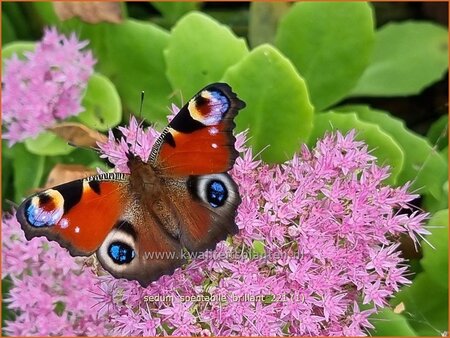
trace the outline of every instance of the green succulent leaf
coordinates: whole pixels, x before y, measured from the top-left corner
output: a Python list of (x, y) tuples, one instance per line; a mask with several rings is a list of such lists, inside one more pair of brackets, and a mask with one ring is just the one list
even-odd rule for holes
[(14, 189), (15, 193), (14, 198), (16, 202), (20, 202), (24, 197), (30, 194), (32, 189), (39, 187), (43, 174), (44, 169), (45, 157), (36, 155), (29, 152), (23, 144), (18, 143), (14, 145), (11, 152), (12, 154), (12, 162), (14, 182)]
[(401, 291), (396, 296), (392, 303), (395, 304), (403, 303), (405, 308), (404, 313), (410, 325), (418, 336), (443, 336), (448, 330), (448, 286), (444, 287), (439, 284), (427, 273), (421, 272), (414, 280), (412, 285), (403, 287)]
[(364, 121), (377, 124), (385, 132), (393, 138), (400, 147), (404, 156), (404, 161), (403, 168), (398, 177), (398, 184), (403, 184), (409, 181), (413, 182), (411, 189), (416, 190), (420, 193), (430, 192), (436, 198), (441, 198), (442, 194), (442, 186), (447, 178), (447, 163), (442, 157), (425, 138), (407, 129), (403, 121), (392, 116), (386, 112), (374, 109), (360, 104), (336, 108), (340, 111), (356, 112), (359, 118)]
[(170, 24), (175, 22), (184, 15), (189, 12), (198, 9), (202, 3), (196, 2), (188, 2), (184, 1), (180, 2), (177, 1), (173, 2), (153, 2), (152, 0), (151, 5), (155, 7)]
[(76, 18), (63, 22), (61, 27), (68, 32), (75, 31), (80, 33), (80, 39), (86, 39), (90, 41), (88, 48), (92, 49), (94, 55), (98, 61), (96, 66), (98, 72), (108, 77), (114, 84), (121, 98), (124, 111), (127, 115), (131, 114), (139, 115), (141, 91), (145, 91), (145, 98), (143, 105), (142, 115), (152, 121), (167, 122), (166, 117), (169, 112), (168, 108), (169, 104), (168, 99), (172, 91), (165, 74), (165, 64), (163, 51), (167, 46), (169, 39), (168, 32), (150, 23), (130, 19), (124, 20), (121, 24), (101, 23), (93, 25), (82, 22)]
[(34, 51), (36, 45), (34, 42), (16, 41), (15, 42), (11, 42), (7, 44), (2, 47), (2, 65), (4, 70), (5, 60), (11, 59), (14, 54), (16, 54), (19, 59), (25, 59), (24, 54), (25, 52), (29, 52)]
[(66, 141), (59, 137), (55, 134), (49, 131), (43, 131), (35, 138), (29, 138), (24, 141), (27, 150), (32, 153), (38, 155), (47, 155), (51, 156), (58, 155), (65, 155), (70, 153), (75, 149), (73, 146), (69, 146)]
[(165, 55), (167, 66), (167, 77), (175, 90), (182, 90), (184, 99), (188, 99), (204, 86), (210, 83), (215, 82), (221, 79), (226, 69), (236, 63), (249, 53), (244, 39), (238, 38), (234, 35), (230, 29), (204, 14), (194, 12), (185, 16), (174, 26)]
[(448, 146), (448, 115), (443, 115), (435, 122), (431, 126), (427, 133), (427, 137), (431, 144), (436, 144), (438, 149), (441, 150)]
[(395, 313), (392, 309), (384, 308), (379, 312), (371, 316), (369, 320), (374, 326), (375, 328), (370, 331), (372, 336), (379, 336), (383, 337), (390, 336), (416, 336), (417, 334), (410, 325), (407, 320), (403, 315)]
[[(428, 222), (427, 230), (431, 231), (431, 235), (426, 237), (426, 242), (423, 242), (422, 246), (423, 258), (421, 262), (423, 268), (428, 277), (432, 279), (443, 288), (448, 288), (448, 217), (449, 219), (448, 209), (437, 211)], [(429, 242), (433, 247), (428, 244)]]
[(300, 2), (293, 5), (289, 13), (287, 13), (281, 21), (276, 37), (275, 44), (294, 64), (307, 82), (313, 104), (317, 110), (322, 110), (344, 98), (356, 84), (371, 58), (374, 40), (374, 26), (372, 9), (369, 4), (361, 2)]
[(364, 72), (352, 94), (362, 96), (397, 96), (418, 94), (425, 88), (443, 77), (448, 68), (448, 33), (445, 28), (428, 22), (403, 22), (401, 23), (390, 23), (382, 27), (376, 34), (376, 42), (371, 64)]
[(240, 98), (246, 102), (246, 108), (236, 116), (237, 131), (241, 131), (249, 128), (249, 143), (257, 153), (268, 146), (261, 154), (264, 160), (270, 162), (283, 162), (291, 157), (299, 148), (301, 143), (307, 140), (312, 130), (313, 108), (309, 100), (308, 93), (305, 82), (298, 74), (292, 64), (278, 50), (267, 44), (256, 48), (235, 66), (229, 68), (223, 77), (223, 81), (229, 83)]
[(389, 165), (391, 169), (391, 174), (386, 182), (392, 185), (396, 183), (404, 165), (404, 154), (402, 149), (393, 137), (382, 129), (378, 124), (365, 121), (359, 117), (356, 113), (352, 112), (342, 113), (343, 112), (328, 111), (330, 112), (316, 114), (314, 121), (314, 128), (309, 141), (310, 146), (314, 145), (318, 139), (324, 135), (326, 131), (337, 130), (344, 134), (352, 129), (356, 129), (356, 139), (366, 142), (373, 155), (377, 157), (379, 165)]
[(448, 208), (448, 181), (447, 181), (443, 184), (441, 197), (438, 199), (433, 196), (434, 195), (428, 194), (424, 194), (423, 199), (422, 208), (427, 211), (431, 213), (447, 208)]
[(77, 120), (94, 129), (105, 131), (117, 125), (121, 121), (122, 115), (122, 110), (120, 98), (114, 85), (108, 78), (95, 72), (90, 78), (82, 101), (82, 105), (85, 110), (77, 116)]
[(275, 38), (280, 19), (288, 12), (290, 6), (288, 2), (259, 2), (255, 1), (250, 3), (249, 18), (249, 31), (248, 33), (250, 44), (253, 47), (266, 43), (274, 43)]

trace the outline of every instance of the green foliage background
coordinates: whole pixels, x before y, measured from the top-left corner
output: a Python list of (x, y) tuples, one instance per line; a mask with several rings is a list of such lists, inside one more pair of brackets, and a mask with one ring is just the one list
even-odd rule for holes
[[(423, 195), (419, 206), (432, 213), (428, 224), (433, 234), (426, 239), (434, 248), (424, 242), (420, 259), (412, 260), (413, 282), (411, 287), (405, 287), (391, 303), (392, 309), (401, 302), (406, 309), (399, 314), (388, 308), (373, 318), (373, 335), (439, 335), (448, 330), (448, 196), (447, 115), (438, 119), (421, 135), (407, 127), (403, 118), (371, 106), (372, 98), (408, 97), (419, 94), (443, 78), (448, 68), (448, 28), (428, 21), (406, 20), (378, 25), (374, 4), (359, 2), (340, 3), (306, 2), (292, 4), (282, 3), (256, 3), (216, 7), (200, 3), (178, 2), (122, 4), (123, 22), (119, 24), (106, 23), (88, 24), (77, 18), (64, 21), (58, 19), (51, 3), (36, 2), (32, 3), (2, 3), (2, 39), (3, 59), (33, 49), (45, 26), (53, 25), (63, 32), (75, 32), (82, 39), (87, 39), (97, 60), (96, 73), (90, 80), (83, 102), (86, 111), (73, 119), (101, 131), (114, 127), (139, 111), (141, 90), (147, 92), (142, 114), (148, 120), (164, 127), (171, 102), (179, 105), (205, 85), (217, 81), (226, 81), (248, 105), (237, 117), (237, 130), (249, 129), (251, 145), (257, 152), (270, 145), (261, 155), (266, 162), (279, 163), (289, 159), (303, 142), (311, 146), (327, 131), (337, 129), (344, 131), (356, 129), (358, 138), (366, 142), (382, 164), (391, 165), (392, 173), (388, 183), (398, 186), (412, 180), (412, 189)], [(99, 163), (96, 153), (70, 147), (54, 134), (45, 131), (35, 140), (28, 140), (12, 147), (2, 144), (2, 194), (3, 210), (7, 209), (6, 200), (20, 202), (32, 189), (40, 186), (55, 163), (76, 163), (96, 167)], [(9, 280), (3, 280), (3, 293), (8, 292)], [(4, 319), (15, 315), (3, 309)]]

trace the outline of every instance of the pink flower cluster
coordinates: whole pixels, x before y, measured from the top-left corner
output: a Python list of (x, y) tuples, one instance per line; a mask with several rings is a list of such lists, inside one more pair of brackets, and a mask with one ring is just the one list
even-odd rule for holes
[[(237, 134), (236, 147), (241, 154), (231, 172), (243, 198), (236, 218), (241, 233), (218, 244), (215, 251), (193, 259), (171, 276), (164, 276), (144, 289), (137, 282), (114, 278), (86, 267), (81, 270), (81, 263), (74, 264), (66, 252), (53, 242), (48, 243), (43, 240), (23, 241), (17, 222), (11, 219), (4, 221), (5, 241), (15, 236), (16, 240), (4, 245), (4, 272), (13, 278), (14, 286), (8, 299), (9, 307), (23, 313), (14, 321), (7, 323), (7, 333), (23, 335), (28, 332), (48, 334), (48, 318), (58, 317), (59, 333), (129, 335), (244, 335), (365, 335), (372, 326), (368, 319), (370, 315), (387, 305), (387, 300), (403, 285), (408, 284), (406, 263), (397, 249), (399, 236), (405, 234), (417, 242), (420, 235), (429, 233), (422, 227), (427, 214), (414, 211), (409, 202), (418, 196), (407, 192), (408, 186), (395, 188), (382, 184), (388, 176), (388, 168), (379, 167), (362, 142), (355, 141), (353, 132), (343, 136), (338, 132), (324, 136), (311, 151), (304, 145), (300, 153), (282, 165), (268, 165), (254, 158), (251, 148), (246, 147), (246, 133)], [(122, 129), (124, 136), (119, 142), (110, 134), (109, 142), (100, 146), (104, 156), (126, 172), (126, 151), (130, 149), (143, 158), (147, 158), (158, 133), (151, 129), (144, 131), (132, 119), (130, 127)], [(18, 295), (30, 294), (30, 288), (35, 295), (33, 299), (49, 297), (32, 305)], [(66, 305), (61, 315), (51, 315), (52, 305), (59, 301)], [(36, 320), (36, 313), (45, 314), (46, 322)]]
[(2, 278), (8, 278), (12, 282), (12, 286), (7, 297), (3, 300), (16, 315), (14, 321), (6, 321), (6, 325), (3, 329), (9, 336), (42, 336), (61, 335), (65, 336), (86, 335), (105, 335), (107, 332), (105, 328), (105, 319), (98, 317), (92, 308), (95, 304), (94, 294), (90, 291), (98, 281), (98, 277), (89, 269), (83, 267), (89, 260), (78, 258), (74, 258), (64, 249), (54, 242), (50, 242), (42, 237), (27, 241), (21, 228), (14, 215), (10, 215), (3, 218), (2, 225)]
[(36, 44), (35, 50), (24, 54), (25, 60), (20, 60), (16, 54), (10, 59), (5, 61), (5, 67), (2, 79), (3, 87), (2, 106), (3, 122), (6, 129), (2, 136), (12, 144), (30, 137), (35, 137), (43, 130), (68, 117), (79, 114), (83, 109), (81, 105), (81, 99), (89, 78), (92, 74), (95, 61), (90, 51), (80, 51), (89, 43), (85, 41), (79, 41), (73, 33), (69, 38), (59, 34), (55, 28), (45, 30), (42, 41)]

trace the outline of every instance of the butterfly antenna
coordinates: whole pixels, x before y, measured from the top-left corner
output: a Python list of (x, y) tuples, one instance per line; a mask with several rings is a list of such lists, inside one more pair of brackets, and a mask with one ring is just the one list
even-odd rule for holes
[(142, 118), (143, 103), (144, 101), (145, 92), (143, 91), (141, 91), (140, 102), (139, 117)]
[[(141, 91), (140, 98), (140, 104), (138, 118), (141, 121), (142, 121), (142, 117), (143, 105), (145, 95), (144, 91)], [(139, 129), (141, 125), (141, 122), (138, 123), (136, 124), (135, 141), (133, 148), (133, 153), (136, 154), (136, 149), (138, 141), (138, 137)]]

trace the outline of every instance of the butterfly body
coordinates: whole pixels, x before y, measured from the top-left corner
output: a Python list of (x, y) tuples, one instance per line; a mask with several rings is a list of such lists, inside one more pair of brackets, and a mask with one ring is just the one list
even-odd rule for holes
[(170, 274), (184, 262), (182, 251), (199, 252), (213, 248), (229, 234), (237, 234), (237, 227), (234, 220), (240, 200), (237, 185), (226, 172), (231, 168), (237, 155), (232, 132), (234, 125), (233, 118), (245, 104), (237, 98), (228, 85), (217, 83), (206, 87), (185, 105), (164, 130), (153, 146), (148, 163), (129, 152), (127, 156), (130, 173), (108, 173), (89, 177), (64, 184), (33, 195), (23, 202), (17, 212), (17, 217), (28, 239), (37, 236), (44, 236), (59, 243), (75, 256), (96, 254), (103, 267), (115, 276), (139, 281), (144, 286), (166, 274)]

